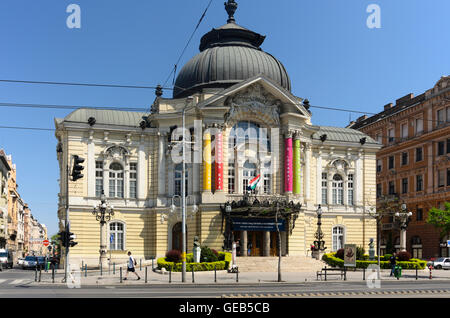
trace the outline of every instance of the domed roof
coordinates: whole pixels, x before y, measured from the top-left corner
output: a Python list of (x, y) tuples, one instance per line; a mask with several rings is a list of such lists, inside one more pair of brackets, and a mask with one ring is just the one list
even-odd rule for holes
[(205, 88), (227, 88), (249, 78), (259, 75), (265, 76), (289, 91), (291, 90), (290, 80), (286, 70), (280, 61), (271, 55), (261, 50), (260, 46), (264, 41), (266, 37), (235, 24), (233, 15), (235, 10), (230, 10), (230, 6), (236, 8), (238, 4), (233, 1), (229, 1), (225, 4), (229, 16), (228, 23), (220, 28), (214, 29), (202, 37), (200, 47), (200, 53), (187, 62), (177, 77), (173, 95), (174, 99), (188, 96)]

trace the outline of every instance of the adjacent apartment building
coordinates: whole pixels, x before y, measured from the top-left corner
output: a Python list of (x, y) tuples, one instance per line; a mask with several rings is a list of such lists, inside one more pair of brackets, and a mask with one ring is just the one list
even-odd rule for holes
[[(407, 204), (407, 209), (413, 213), (407, 232), (407, 249), (414, 257), (425, 258), (444, 256), (449, 256), (449, 248), (446, 242), (449, 238), (440, 236), (440, 231), (426, 222), (430, 208), (435, 207), (444, 208), (444, 201), (450, 201), (450, 76), (440, 78), (434, 87), (417, 96), (409, 94), (397, 100), (395, 104), (391, 103), (385, 106), (383, 111), (371, 117), (362, 116), (355, 122), (350, 123), (349, 128), (357, 129), (371, 136), (376, 140), (383, 144), (383, 148), (377, 153), (377, 180), (376, 191), (378, 202), (382, 197), (395, 196), (401, 201)], [(394, 219), (391, 217), (384, 220), (381, 242), (382, 251), (386, 251), (386, 247), (393, 245), (394, 249), (398, 250), (400, 246), (400, 236)]]
[(8, 162), (7, 157), (4, 151), (0, 148), (0, 248), (5, 248), (6, 246), (8, 235), (7, 236), (8, 230), (8, 181), (11, 168)]

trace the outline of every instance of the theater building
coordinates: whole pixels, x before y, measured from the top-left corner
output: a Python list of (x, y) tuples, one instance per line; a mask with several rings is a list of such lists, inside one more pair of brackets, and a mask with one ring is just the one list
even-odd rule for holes
[[(106, 196), (108, 204), (113, 205), (115, 213), (107, 225), (108, 251), (113, 259), (124, 258), (129, 249), (138, 258), (160, 257), (173, 248), (181, 250), (181, 225), (180, 202), (182, 186), (182, 113), (185, 109), (185, 152), (187, 208), (187, 249), (192, 250), (194, 236), (198, 237), (201, 244), (220, 251), (231, 247), (231, 242), (240, 239), (242, 256), (269, 256), (277, 254), (277, 227), (281, 234), (281, 247), (283, 256), (310, 256), (310, 247), (314, 242), (319, 204), (323, 211), (322, 222), (326, 251), (335, 251), (348, 242), (368, 248), (369, 238), (376, 238), (376, 224), (366, 211), (376, 203), (376, 153), (382, 146), (366, 134), (352, 129), (314, 125), (308, 101), (293, 94), (289, 75), (281, 62), (260, 48), (266, 37), (238, 25), (234, 19), (235, 1), (227, 1), (226, 6), (229, 18), (226, 24), (207, 33), (201, 39), (200, 52), (183, 67), (177, 77), (172, 98), (162, 98), (162, 88), (156, 89), (156, 97), (150, 113), (110, 110), (78, 109), (64, 118), (55, 119), (60, 174), (59, 217), (62, 226), (66, 211), (65, 204), (68, 197), (71, 231), (77, 235), (78, 244), (71, 251), (71, 255), (81, 257), (87, 262), (98, 262), (100, 239), (99, 224), (92, 214), (93, 206), (99, 204), (102, 191)], [(67, 194), (65, 172), (74, 154), (85, 158), (83, 178), (75, 182), (69, 181)]]

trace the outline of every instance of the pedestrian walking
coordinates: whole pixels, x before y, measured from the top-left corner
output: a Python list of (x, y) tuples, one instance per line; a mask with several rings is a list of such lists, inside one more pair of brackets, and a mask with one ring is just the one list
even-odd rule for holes
[(136, 273), (135, 268), (135, 267), (137, 264), (136, 260), (135, 260), (131, 254), (130, 250), (128, 253), (129, 260), (128, 258), (127, 268), (127, 272), (126, 272), (124, 280), (127, 280), (128, 272), (132, 272), (133, 273), (137, 276), (137, 280), (140, 280), (140, 276)]
[(391, 270), (390, 277), (392, 277), (393, 276), (395, 272), (396, 262), (396, 253), (392, 253), (394, 254), (390, 257)]

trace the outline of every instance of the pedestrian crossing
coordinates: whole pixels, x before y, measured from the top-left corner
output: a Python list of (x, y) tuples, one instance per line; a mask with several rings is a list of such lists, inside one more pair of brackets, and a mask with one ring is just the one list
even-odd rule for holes
[(27, 279), (0, 279), (0, 285), (22, 285), (27, 284), (32, 282), (31, 280)]

